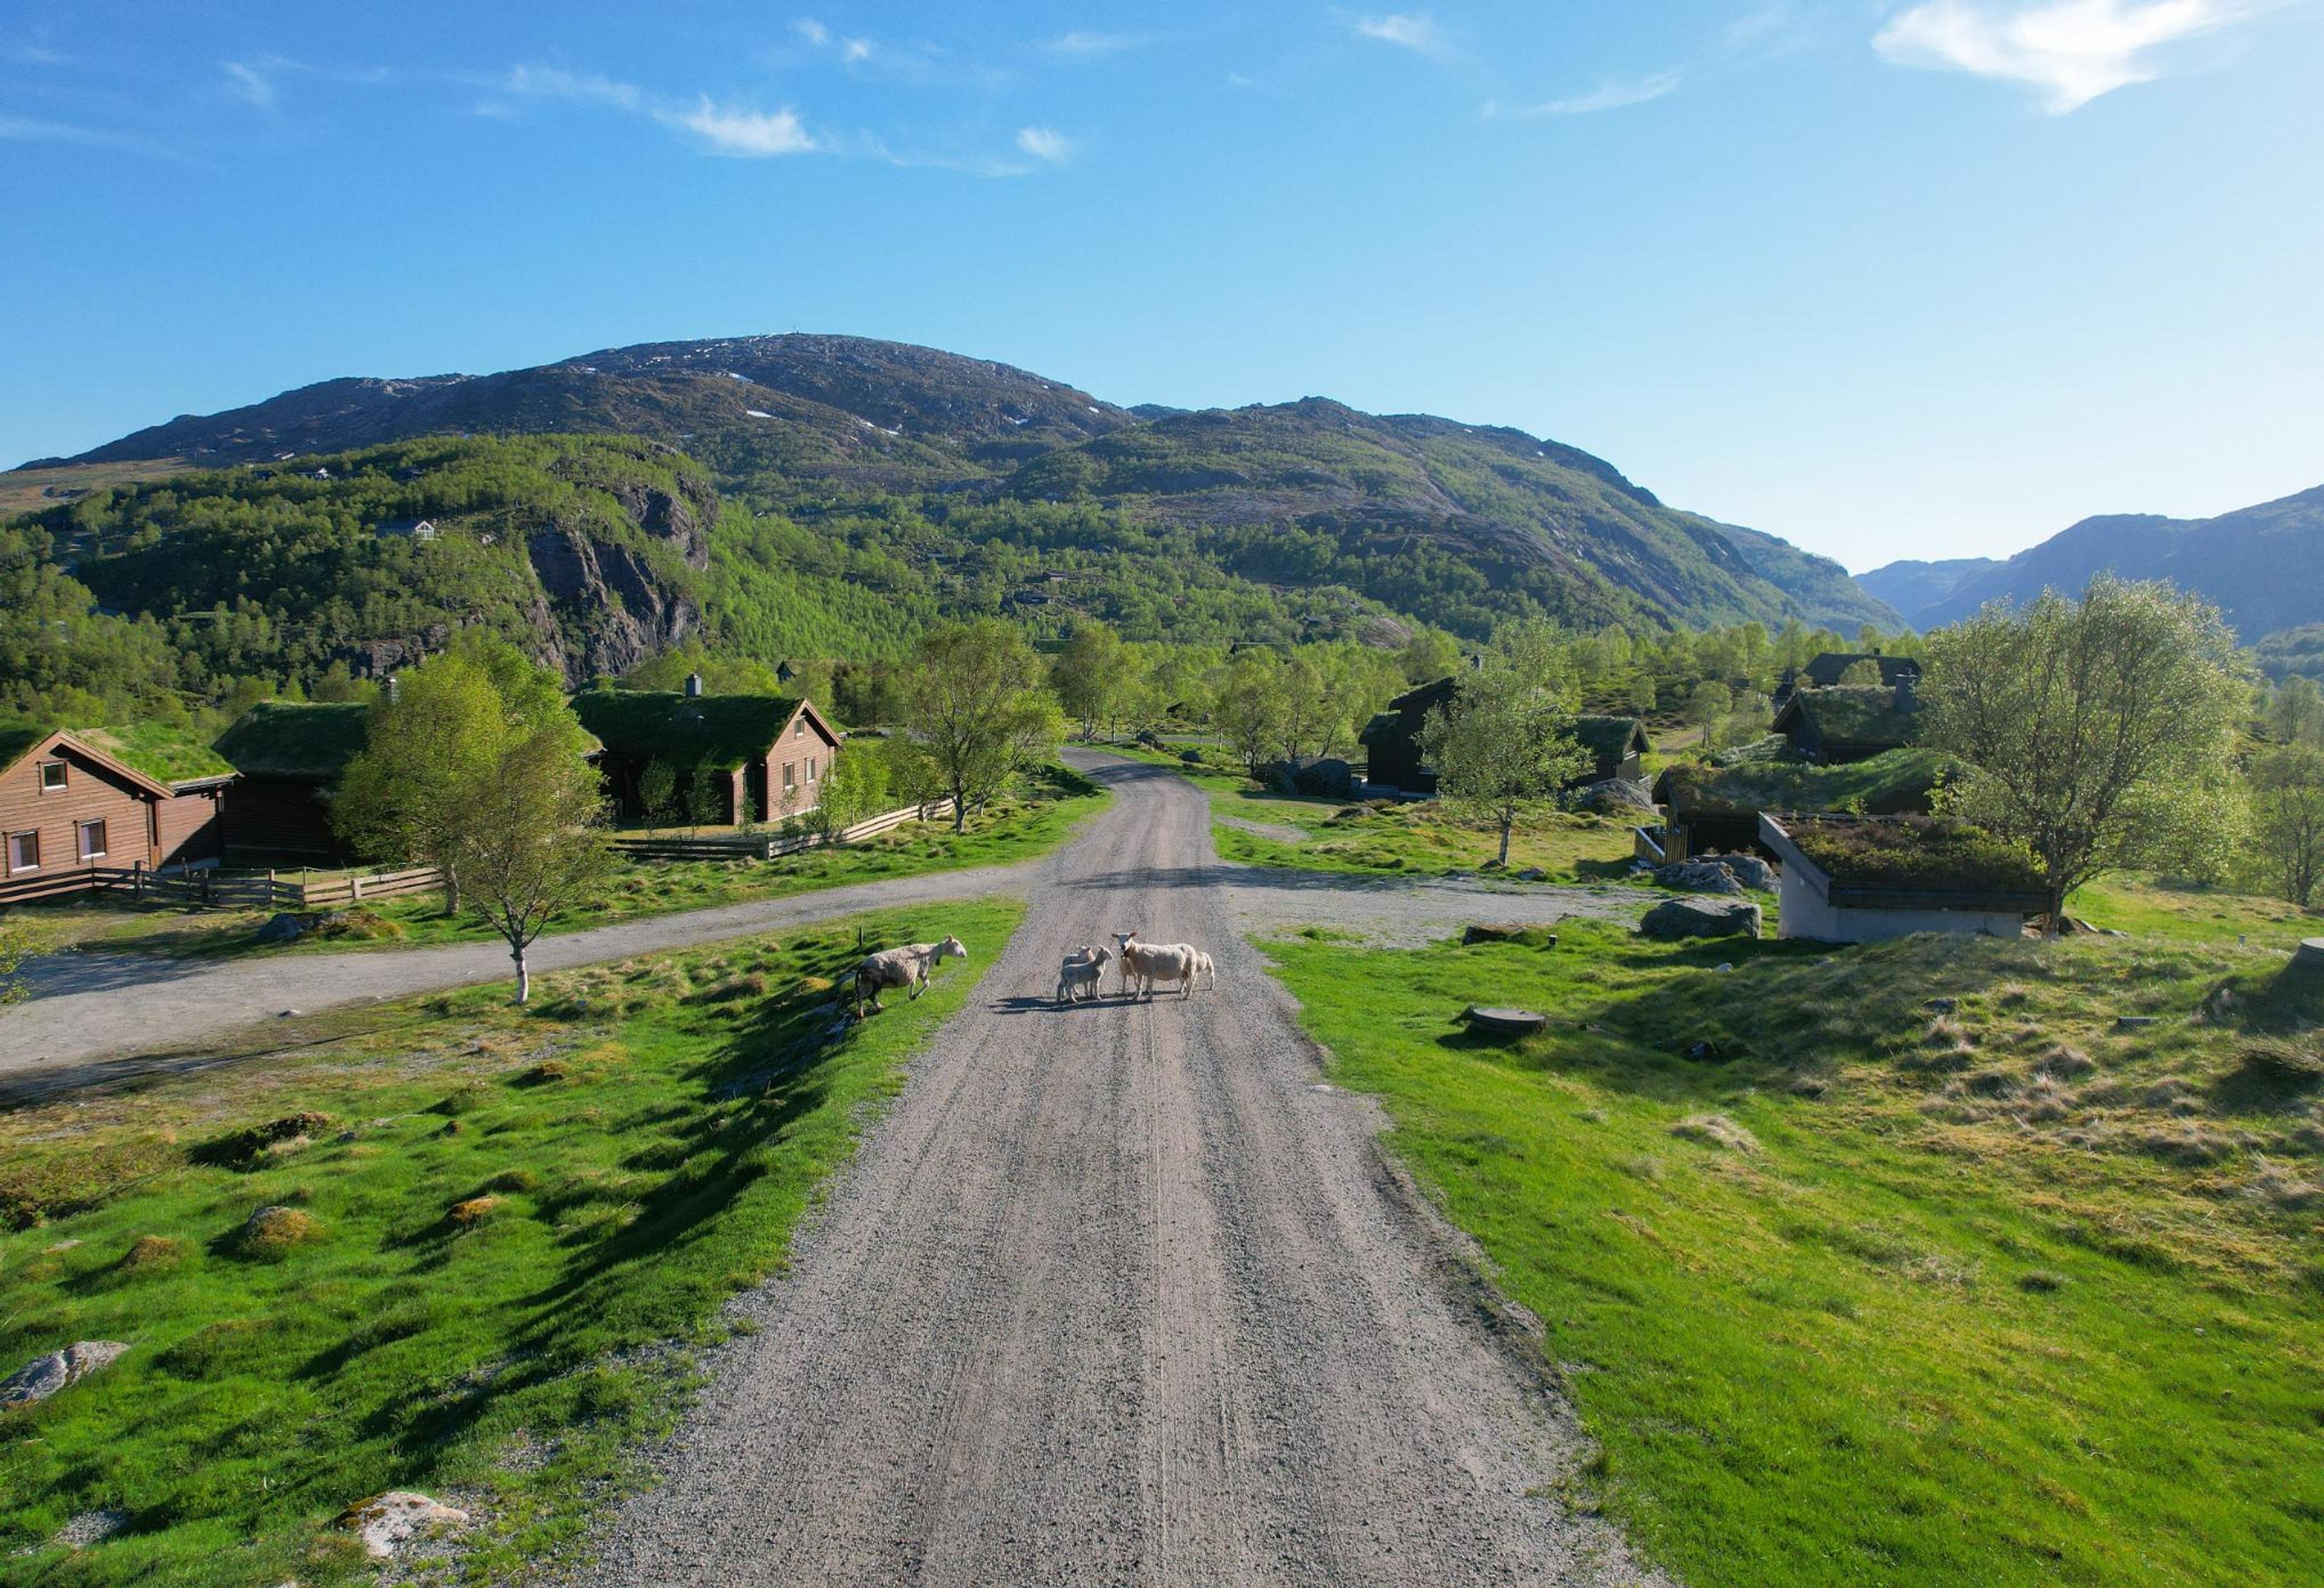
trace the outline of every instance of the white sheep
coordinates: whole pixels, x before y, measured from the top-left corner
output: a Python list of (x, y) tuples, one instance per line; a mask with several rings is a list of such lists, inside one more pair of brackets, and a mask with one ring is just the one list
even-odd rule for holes
[(1086, 989), (1093, 1000), (1102, 997), (1102, 980), (1104, 965), (1115, 956), (1112, 949), (1084, 944), (1077, 953), (1065, 956), (1061, 965), (1057, 997), (1059, 1002), (1077, 1002), (1083, 989)]
[(1142, 983), (1142, 991), (1150, 1000), (1157, 981), (1177, 983), (1182, 998), (1191, 994), (1196, 973), (1209, 957), (1190, 944), (1156, 945), (1137, 941), (1137, 931), (1115, 934), (1122, 964), (1123, 991), (1129, 993), (1133, 978)]
[(946, 957), (967, 958), (967, 950), (956, 937), (949, 936), (940, 943), (912, 944), (868, 955), (855, 970), (855, 1007), (858, 1019), (864, 1017), (867, 995), (872, 1013), (881, 1011), (880, 993), (889, 988), (910, 988), (909, 997), (916, 1000), (926, 988), (936, 963)]

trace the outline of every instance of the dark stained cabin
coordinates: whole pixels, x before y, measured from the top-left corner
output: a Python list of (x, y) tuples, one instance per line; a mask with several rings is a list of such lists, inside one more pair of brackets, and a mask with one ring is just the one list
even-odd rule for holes
[(224, 813), (224, 845), (237, 860), (295, 862), (310, 864), (341, 864), (354, 858), (352, 850), (331, 826), (329, 799), (347, 765), (367, 744), (371, 707), (361, 703), (265, 703), (252, 707), (217, 741), (216, 749), (239, 775), (227, 789)]
[(1796, 690), (1778, 712), (1773, 726), (1803, 761), (1839, 765), (1865, 760), (1912, 744), (1917, 739), (1920, 706), (1909, 683), (1896, 687), (1849, 686)]
[(804, 697), (594, 689), (576, 697), (573, 706), (584, 726), (604, 745), (599, 764), (619, 820), (674, 819), (674, 813), (645, 811), (641, 788), (647, 769), (659, 759), (676, 775), (676, 807), (688, 810), (695, 784), (706, 778), (712, 795), (706, 825), (730, 826), (747, 820), (779, 822), (816, 808), (841, 743), (837, 731)]

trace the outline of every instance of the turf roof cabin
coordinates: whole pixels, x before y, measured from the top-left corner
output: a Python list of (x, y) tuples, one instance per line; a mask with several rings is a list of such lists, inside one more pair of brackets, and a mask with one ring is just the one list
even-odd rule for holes
[(1778, 710), (1800, 689), (1827, 688), (1840, 686), (1851, 669), (1868, 663), (1878, 668), (1880, 685), (1891, 688), (1917, 686), (1923, 669), (1917, 659), (1886, 655), (1877, 651), (1860, 652), (1821, 652), (1801, 668), (1785, 669), (1772, 700)]
[(574, 698), (576, 716), (604, 747), (599, 763), (619, 820), (664, 819), (669, 813), (646, 811), (641, 788), (648, 768), (659, 760), (675, 773), (677, 808), (688, 811), (696, 781), (707, 776), (712, 798), (702, 817), (707, 826), (729, 826), (751, 819), (779, 821), (816, 808), (841, 742), (836, 730), (804, 697), (766, 695), (702, 695), (690, 680), (687, 693), (594, 689)]
[(1781, 863), (1779, 936), (1833, 942), (1867, 942), (1923, 932), (2016, 937), (2028, 917), (2047, 909), (2043, 875), (2030, 855), (1980, 829), (1955, 819), (1932, 817), (1809, 817), (1761, 815), (1761, 842)]
[(1917, 740), (1921, 707), (1909, 681), (1894, 687), (1847, 686), (1797, 689), (1776, 714), (1774, 727), (1803, 761), (1836, 764), (1864, 761), (1912, 744)]
[(329, 801), (347, 765), (368, 743), (370, 707), (363, 703), (264, 703), (253, 706), (217, 741), (216, 749), (239, 775), (227, 789), (224, 812), (225, 847), (236, 860), (273, 860), (311, 864), (342, 864), (354, 856), (331, 825)]
[(1727, 767), (1680, 764), (1666, 769), (1653, 785), (1653, 798), (1665, 816), (1658, 841), (1665, 859), (1675, 862), (1698, 854), (1756, 850), (1775, 859), (1763, 841), (1758, 819), (1763, 810), (1822, 812), (1846, 808), (1877, 816), (1928, 813), (1934, 790), (1950, 766), (1947, 758), (1932, 751), (1906, 749), (1839, 766), (1815, 766), (1787, 761), (1755, 760)]
[(0, 898), (69, 891), (88, 885), (95, 869), (153, 869), (215, 863), (219, 852), (219, 800), (234, 772), (197, 740), (161, 728), (66, 730), (41, 725), (0, 725)]
[[(1389, 702), (1388, 708), (1372, 717), (1359, 736), (1367, 752), (1367, 781), (1409, 794), (1432, 795), (1437, 791), (1437, 773), (1424, 759), (1419, 742), (1428, 713), (1447, 705), (1457, 692), (1459, 679), (1447, 678), (1406, 692)], [(1651, 748), (1644, 725), (1632, 716), (1582, 716), (1575, 720), (1572, 734), (1591, 758), (1591, 766), (1567, 785), (1572, 788), (1616, 777), (1636, 780), (1643, 778), (1643, 755)]]

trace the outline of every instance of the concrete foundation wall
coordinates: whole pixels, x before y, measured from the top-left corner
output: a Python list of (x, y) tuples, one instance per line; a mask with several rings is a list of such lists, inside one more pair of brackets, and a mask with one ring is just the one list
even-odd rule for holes
[(1895, 909), (1834, 909), (1794, 867), (1786, 866), (1779, 885), (1779, 937), (1844, 943), (1869, 942), (1921, 932), (2019, 937), (2023, 919), (2014, 912)]

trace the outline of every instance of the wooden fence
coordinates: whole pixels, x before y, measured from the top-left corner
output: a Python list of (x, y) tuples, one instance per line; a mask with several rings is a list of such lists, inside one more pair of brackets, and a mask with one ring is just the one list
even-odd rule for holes
[(830, 844), (853, 844), (873, 837), (912, 821), (941, 819), (952, 815), (953, 801), (946, 799), (894, 809), (826, 836), (813, 833), (766, 834), (682, 837), (617, 838), (613, 843), (617, 852), (633, 860), (654, 862), (715, 860), (769, 861)]

